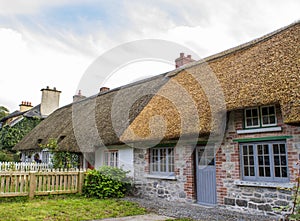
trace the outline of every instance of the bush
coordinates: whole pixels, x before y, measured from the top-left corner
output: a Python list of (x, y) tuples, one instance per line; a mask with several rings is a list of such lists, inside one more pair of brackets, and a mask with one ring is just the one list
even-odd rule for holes
[(103, 166), (96, 170), (89, 170), (85, 177), (83, 188), (83, 193), (86, 197), (109, 198), (119, 198), (124, 197), (129, 188), (130, 184), (130, 180), (125, 175), (129, 172), (115, 167)]

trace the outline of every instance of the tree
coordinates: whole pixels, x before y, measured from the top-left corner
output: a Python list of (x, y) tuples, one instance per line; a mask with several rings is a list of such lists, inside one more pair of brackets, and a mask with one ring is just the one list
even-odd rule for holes
[(9, 114), (9, 110), (5, 107), (4, 106), (0, 106), (0, 119), (1, 119)]
[[(16, 154), (14, 153), (16, 152), (11, 149), (26, 135), (39, 123), (40, 123), (41, 119), (37, 118), (30, 118), (24, 117), (22, 120), (13, 126), (6, 125), (1, 129), (0, 134), (0, 151), (2, 155), (6, 154), (6, 156)], [(1, 157), (4, 158), (4, 156)], [(16, 158), (17, 157), (13, 158), (16, 159)]]

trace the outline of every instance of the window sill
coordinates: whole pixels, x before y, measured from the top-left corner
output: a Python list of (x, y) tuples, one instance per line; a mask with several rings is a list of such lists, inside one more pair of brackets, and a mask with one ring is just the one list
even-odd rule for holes
[(266, 127), (268, 128), (263, 128), (249, 129), (237, 130), (237, 134), (247, 134), (256, 133), (271, 132), (275, 132), (282, 131), (282, 128), (280, 127)]
[(274, 188), (291, 188), (295, 185), (292, 183), (283, 183), (271, 182), (253, 181), (249, 181), (235, 180), (234, 183), (235, 185), (240, 186), (248, 186), (257, 187)]
[(173, 175), (167, 175), (151, 174), (145, 174), (145, 177), (151, 179), (156, 179), (171, 180), (177, 180), (175, 176)]

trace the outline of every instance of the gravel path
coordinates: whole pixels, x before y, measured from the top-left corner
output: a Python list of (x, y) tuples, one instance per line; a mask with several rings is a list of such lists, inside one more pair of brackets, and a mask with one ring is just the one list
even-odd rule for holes
[(209, 207), (203, 206), (196, 204), (191, 204), (174, 202), (170, 202), (163, 200), (144, 199), (140, 198), (132, 197), (125, 197), (124, 200), (138, 203), (141, 206), (146, 208), (150, 211), (161, 215), (179, 218), (185, 218), (189, 217), (195, 220), (208, 221), (216, 220), (221, 221), (257, 221), (266, 221), (279, 220), (271, 216), (266, 216), (254, 214), (249, 214), (237, 212), (229, 211), (223, 208), (217, 206), (215, 207)]

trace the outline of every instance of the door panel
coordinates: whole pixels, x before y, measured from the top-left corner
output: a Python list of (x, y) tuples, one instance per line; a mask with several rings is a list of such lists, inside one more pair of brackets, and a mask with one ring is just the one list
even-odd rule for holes
[(204, 147), (200, 146), (202, 147), (197, 147), (196, 152), (196, 159), (197, 171), (196, 169), (197, 177), (197, 199), (198, 203), (203, 204), (208, 204), (212, 205), (217, 203), (216, 188), (216, 177), (215, 156), (214, 147), (213, 147), (208, 146)]

